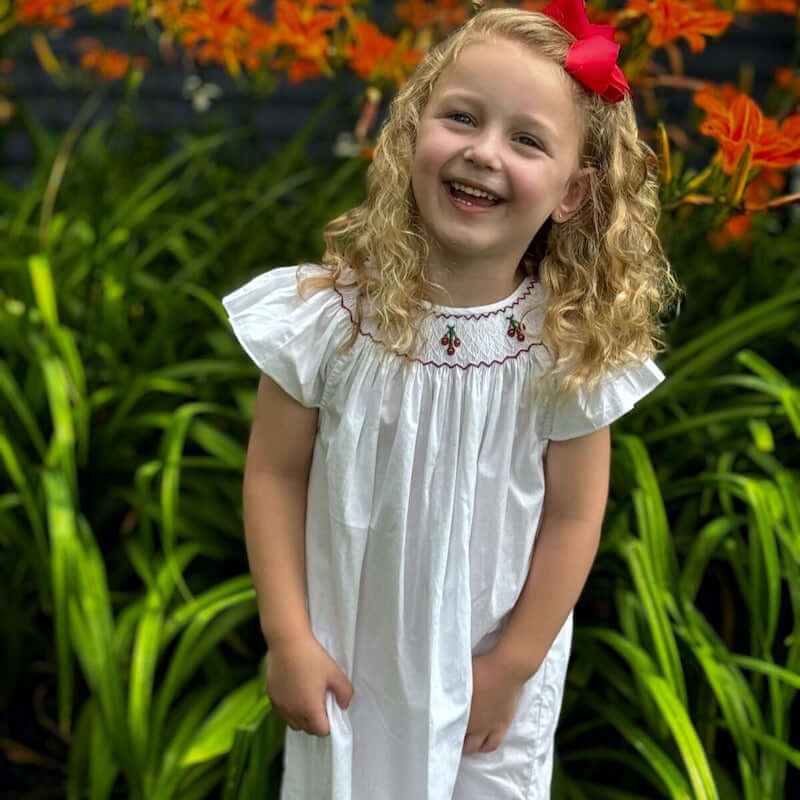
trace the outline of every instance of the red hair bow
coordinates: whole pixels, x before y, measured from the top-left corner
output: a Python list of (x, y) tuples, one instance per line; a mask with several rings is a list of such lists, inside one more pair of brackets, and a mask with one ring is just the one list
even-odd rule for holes
[(614, 41), (614, 27), (609, 25), (599, 25), (590, 23), (586, 14), (583, 0), (555, 0), (541, 11), (551, 18), (576, 37), (576, 41), (570, 47), (565, 64), (566, 71), (587, 87), (593, 90), (610, 102), (619, 102), (630, 89), (625, 77), (615, 62), (621, 46)]

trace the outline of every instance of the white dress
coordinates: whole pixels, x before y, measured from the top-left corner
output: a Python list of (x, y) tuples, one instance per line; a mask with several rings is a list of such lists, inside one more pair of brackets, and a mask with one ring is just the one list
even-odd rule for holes
[(652, 360), (611, 374), (592, 392), (581, 390), (556, 404), (544, 388), (532, 389), (532, 379), (544, 371), (548, 355), (537, 336), (543, 318), (541, 285), (528, 278), (506, 300), (475, 308), (432, 307), (434, 314), (423, 323), (425, 346), (418, 360), (385, 353), (373, 323), (363, 322), (352, 349), (337, 353), (352, 331), (355, 289), (317, 291), (303, 301), (296, 292), (296, 267), (282, 267), (260, 275), (222, 299), (238, 340), (257, 365), (302, 405), (320, 408), (308, 490), (306, 553), (309, 616), (314, 633), (354, 684), (354, 696), (347, 710), (340, 709), (331, 692), (325, 696), (331, 735), (322, 738), (287, 728), (281, 800), (542, 800), (549, 799), (555, 729), (561, 705), (572, 632), (571, 613), (536, 674), (525, 683), (514, 719), (498, 750), (462, 755), (472, 693), (471, 657), (489, 650), (497, 640), (527, 578), (544, 493), (543, 458), (548, 442), (583, 435), (616, 420), (664, 379)]

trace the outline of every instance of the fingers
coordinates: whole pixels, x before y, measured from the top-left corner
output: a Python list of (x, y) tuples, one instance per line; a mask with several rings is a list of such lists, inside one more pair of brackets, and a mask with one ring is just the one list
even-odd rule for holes
[(330, 732), (330, 725), (327, 715), (323, 709), (305, 714), (300, 715), (296, 714), (284, 714), (276, 707), (275, 709), (281, 717), (291, 729), (319, 736), (327, 736)]
[(465, 737), (462, 753), (469, 754), (479, 752), (482, 745), (486, 738), (484, 734), (468, 733)]
[(310, 734), (318, 736), (328, 736), (330, 732), (330, 727), (328, 717), (324, 710), (302, 719), (300, 729)]
[(265, 690), (277, 715), (292, 729), (319, 736), (329, 736), (331, 727), (327, 712), (327, 690), (331, 691), (340, 708), (347, 709), (354, 694), (354, 688), (348, 677), (325, 649), (314, 640), (297, 642), (273, 653), (273, 658), (268, 661)]
[(491, 752), (497, 749), (503, 741), (503, 731), (493, 731), (488, 733), (484, 732), (468, 732), (465, 737), (462, 752), (464, 754), (470, 754), (480, 752)]
[[(330, 734), (330, 723), (325, 708), (324, 698), (319, 708), (314, 710), (308, 710), (304, 713), (290, 713), (273, 702), (273, 707), (281, 718), (285, 721), (288, 726), (294, 730), (303, 731), (313, 735), (326, 736)], [(331, 689), (337, 703), (342, 709), (346, 709), (349, 705), (354, 693), (352, 684), (343, 672), (333, 673), (329, 679), (327, 688)]]
[(342, 670), (337, 670), (331, 677), (329, 681), (329, 687), (333, 692), (338, 705), (343, 709), (347, 708), (352, 698), (354, 691), (353, 686)]
[(496, 750), (500, 745), (503, 739), (502, 733), (498, 732), (494, 732), (487, 737), (480, 749), (480, 752), (490, 752)]

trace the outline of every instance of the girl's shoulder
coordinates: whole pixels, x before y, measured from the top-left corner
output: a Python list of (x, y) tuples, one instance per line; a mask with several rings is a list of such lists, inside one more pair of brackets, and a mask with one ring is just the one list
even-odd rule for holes
[(342, 297), (348, 297), (357, 291), (352, 270), (345, 270), (335, 281), (332, 269), (326, 265), (314, 263), (301, 263), (296, 265), (276, 267), (256, 275), (223, 297), (222, 304), (228, 314), (258, 314), (276, 317), (290, 315), (309, 319), (320, 315), (324, 316), (335, 315), (337, 306), (342, 310)]
[(257, 275), (223, 297), (222, 302), (236, 338), (254, 363), (303, 405), (316, 406), (320, 405), (325, 376), (339, 347), (346, 342), (352, 329), (341, 291), (334, 286), (330, 269), (320, 264), (300, 264), (275, 268)]

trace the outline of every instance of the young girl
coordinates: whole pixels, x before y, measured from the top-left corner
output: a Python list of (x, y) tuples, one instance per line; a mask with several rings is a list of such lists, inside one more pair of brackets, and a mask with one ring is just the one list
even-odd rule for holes
[(558, 0), (542, 13), (497, 8), (479, 13), (426, 57), (394, 101), (375, 150), (365, 203), (328, 224), (323, 265), (277, 268), (255, 278), (223, 299), (239, 342), (262, 370), (244, 476), (244, 520), (249, 561), (270, 656), (266, 690), (287, 724), (282, 800), (538, 800), (549, 797), (555, 732), (570, 647), (573, 610), (596, 553), (608, 488), (609, 425), (664, 378), (650, 358), (656, 353), (658, 319), (675, 287), (655, 232), (658, 209), (652, 150), (638, 140), (634, 116), (609, 29), (588, 24), (581, 0)]

